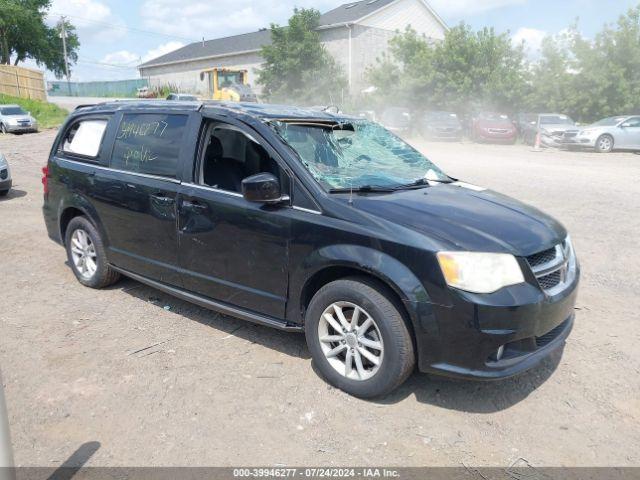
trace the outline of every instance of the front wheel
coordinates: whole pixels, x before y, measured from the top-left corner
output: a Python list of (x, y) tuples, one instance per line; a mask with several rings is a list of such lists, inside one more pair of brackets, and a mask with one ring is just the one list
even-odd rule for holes
[(308, 346), (316, 366), (329, 383), (352, 395), (363, 398), (371, 398), (387, 394), (402, 384), (414, 370), (415, 358), (412, 337), (406, 322), (387, 291), (366, 279), (350, 278), (332, 282), (321, 288), (312, 299), (305, 317), (305, 331)]
[(120, 275), (110, 267), (107, 261), (104, 245), (99, 233), (92, 223), (85, 217), (79, 216), (72, 219), (67, 227), (65, 238), (65, 244), (69, 263), (78, 281), (85, 286), (98, 289), (106, 287), (114, 283), (119, 279)]
[(598, 153), (609, 153), (613, 150), (614, 142), (613, 138), (609, 135), (601, 135), (596, 142), (595, 148)]
[(5, 125), (0, 123), (0, 134), (5, 134), (7, 133), (7, 129), (6, 129)]

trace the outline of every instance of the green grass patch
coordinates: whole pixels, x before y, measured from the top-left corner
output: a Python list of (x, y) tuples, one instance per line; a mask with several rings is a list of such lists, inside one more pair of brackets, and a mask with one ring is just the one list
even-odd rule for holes
[(32, 115), (37, 120), (39, 128), (51, 128), (60, 126), (68, 115), (68, 111), (54, 104), (37, 100), (27, 99), (0, 94), (0, 104), (17, 104)]

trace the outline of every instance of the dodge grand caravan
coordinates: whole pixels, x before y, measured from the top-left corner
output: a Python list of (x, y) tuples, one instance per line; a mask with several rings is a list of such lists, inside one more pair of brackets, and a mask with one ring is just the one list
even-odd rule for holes
[(124, 275), (209, 309), (282, 330), (304, 332), (314, 362), (328, 382), (358, 397), (382, 396), (398, 386), (415, 370), (464, 378), (497, 379), (514, 375), (534, 366), (563, 345), (572, 328), (579, 277), (579, 266), (567, 230), (551, 217), (504, 195), (453, 179), (417, 151), (379, 125), (366, 120), (314, 110), (268, 105), (153, 101), (109, 103), (77, 109), (66, 121), (53, 145), (44, 176), (44, 216), (49, 236), (66, 248), (69, 264), (80, 283), (96, 289), (111, 285)]

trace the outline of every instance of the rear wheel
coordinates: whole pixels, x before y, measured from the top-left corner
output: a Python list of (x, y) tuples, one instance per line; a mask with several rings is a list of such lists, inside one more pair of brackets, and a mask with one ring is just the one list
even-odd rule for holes
[(85, 216), (79, 216), (72, 219), (67, 227), (65, 238), (65, 242), (69, 264), (79, 282), (88, 287), (97, 289), (106, 287), (116, 282), (120, 277), (119, 273), (115, 271), (108, 265), (104, 245), (99, 233), (90, 221)]
[(614, 144), (614, 138), (607, 134), (601, 136), (597, 139), (595, 147), (597, 152), (602, 153), (609, 153), (613, 150)]
[(415, 368), (415, 358), (412, 337), (402, 315), (387, 292), (365, 279), (351, 278), (329, 283), (320, 289), (312, 299), (306, 314), (305, 329), (307, 342), (315, 364), (329, 383), (357, 397), (370, 398), (387, 394), (403, 383)]

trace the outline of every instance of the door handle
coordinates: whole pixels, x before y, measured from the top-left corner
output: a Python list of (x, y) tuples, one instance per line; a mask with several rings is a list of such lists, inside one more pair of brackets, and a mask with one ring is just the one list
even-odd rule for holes
[(183, 200), (181, 206), (182, 209), (184, 210), (196, 212), (202, 212), (206, 210), (207, 210), (207, 205), (201, 203), (197, 201)]
[(166, 205), (170, 205), (175, 203), (175, 199), (171, 197), (168, 197), (164, 195), (159, 193), (160, 194), (153, 194), (149, 196), (155, 201), (160, 204)]

